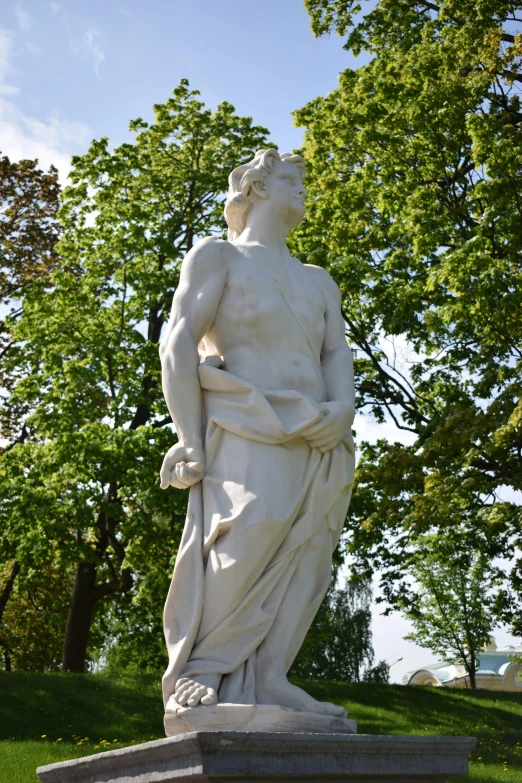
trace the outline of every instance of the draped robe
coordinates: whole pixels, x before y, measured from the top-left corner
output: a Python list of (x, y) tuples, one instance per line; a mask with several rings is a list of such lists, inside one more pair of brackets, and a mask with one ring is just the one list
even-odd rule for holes
[[(323, 454), (309, 446), (301, 433), (321, 419), (321, 404), (299, 391), (265, 391), (205, 361), (198, 367), (204, 407), (206, 470), (203, 480), (190, 488), (187, 518), (164, 611), (164, 628), (170, 663), (162, 680), (165, 705), (175, 690), (176, 681), (182, 676), (194, 677), (205, 672), (223, 675), (218, 691), (218, 702), (256, 704), (256, 651), (288, 616), (298, 614), (298, 631), (284, 652), (287, 672), (328, 588), (331, 575), (331, 555), (339, 540), (350, 499), (354, 470), (354, 447), (351, 432), (333, 451)], [(306, 573), (305, 578), (315, 580), (312, 600), (299, 601), (294, 589), (292, 601), (284, 601), (297, 575), (303, 579), (298, 566), (305, 551), (315, 541), (320, 541), (318, 573)]]

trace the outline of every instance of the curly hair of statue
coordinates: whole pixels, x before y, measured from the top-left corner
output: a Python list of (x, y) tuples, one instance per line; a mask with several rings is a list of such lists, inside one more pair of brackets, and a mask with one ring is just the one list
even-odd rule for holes
[(252, 160), (235, 168), (229, 176), (229, 187), (225, 207), (225, 217), (228, 227), (228, 239), (232, 241), (238, 238), (244, 230), (250, 209), (256, 198), (267, 198), (264, 189), (264, 184), (269, 175), (273, 172), (277, 164), (283, 162), (295, 165), (302, 179), (305, 177), (305, 165), (304, 160), (300, 155), (288, 153), (279, 154), (276, 149), (258, 150)]

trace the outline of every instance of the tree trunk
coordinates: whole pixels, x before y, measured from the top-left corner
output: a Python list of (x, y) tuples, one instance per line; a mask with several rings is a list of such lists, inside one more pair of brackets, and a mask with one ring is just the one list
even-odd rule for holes
[(12, 566), (10, 575), (4, 588), (0, 596), (0, 623), (2, 620), (3, 614), (7, 605), (8, 601), (13, 589), (15, 580), (20, 570), (20, 564), (15, 560)]
[(476, 688), (476, 664), (474, 659), (470, 664), (469, 669), (469, 676), (470, 688), (473, 690), (477, 689)]
[(95, 605), (92, 599), (92, 593), (94, 589), (96, 577), (96, 568), (90, 563), (79, 563), (77, 569), (68, 616), (64, 642), (62, 666), (63, 671), (78, 672), (84, 672), (85, 666), (89, 633)]
[[(133, 587), (133, 575), (129, 568), (122, 569), (120, 579), (96, 585), (97, 568), (93, 565), (88, 563), (79, 563), (77, 569), (68, 616), (64, 642), (62, 665), (62, 670), (70, 672), (84, 672), (86, 660), (90, 628), (98, 602), (103, 600), (114, 594), (127, 592)], [(124, 556), (124, 548), (120, 547), (122, 551), (121, 562)]]

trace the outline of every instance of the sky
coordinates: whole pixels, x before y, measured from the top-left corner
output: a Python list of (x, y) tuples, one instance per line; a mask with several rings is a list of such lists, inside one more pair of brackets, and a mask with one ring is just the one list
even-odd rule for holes
[[(338, 72), (363, 64), (344, 51), (338, 35), (314, 39), (302, 0), (92, 0), (29, 0), (14, 2), (4, 0), (0, 5), (0, 151), (12, 159), (37, 158), (44, 169), (54, 163), (64, 184), (72, 155), (85, 153), (92, 139), (107, 136), (112, 147), (130, 139), (127, 125), (132, 118), (152, 119), (152, 104), (165, 102), (181, 79), (188, 78), (192, 88), (199, 90), (206, 105), (213, 108), (225, 100), (233, 104), (240, 115), (252, 117), (255, 123), (266, 127), (281, 151), (290, 151), (301, 144), (302, 131), (294, 127), (291, 112), (304, 106), (307, 102), (336, 88)], [(385, 659), (392, 665), (391, 680), (400, 682), (404, 673), (434, 660), (430, 652), (402, 639), (411, 626), (397, 614), (381, 617), (382, 606), (374, 606), (373, 629), (376, 660)], [(374, 440), (381, 437), (404, 441), (405, 437), (391, 424), (377, 424), (359, 414), (354, 425), (360, 439)], [(499, 646), (516, 643), (503, 628), (495, 634)]]
[(0, 94), (2, 102), (0, 129), (1, 147), (13, 156), (38, 154), (43, 164), (53, 161), (65, 173), (69, 154), (83, 151), (91, 139), (106, 135), (115, 146), (128, 138), (128, 122), (135, 117), (152, 118), (152, 104), (165, 101), (181, 78), (188, 78), (192, 87), (200, 90), (204, 102), (212, 108), (225, 99), (232, 103), (239, 114), (253, 117), (255, 123), (268, 127), (282, 152), (300, 145), (301, 134), (292, 124), (291, 111), (305, 105), (308, 101), (335, 88), (338, 72), (354, 62), (343, 49), (339, 36), (314, 40), (309, 27), (309, 17), (299, 0), (177, 0), (142, 0), (138, 2), (67, 1), (27, 0), (24, 4), (4, 0), (0, 8)]

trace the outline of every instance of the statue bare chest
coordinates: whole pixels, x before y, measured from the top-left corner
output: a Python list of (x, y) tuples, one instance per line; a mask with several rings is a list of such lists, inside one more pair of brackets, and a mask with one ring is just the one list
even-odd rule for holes
[(306, 338), (303, 329), (318, 343), (319, 351), (324, 336), (325, 322), (325, 304), (322, 292), (299, 263), (298, 274), (275, 277), (271, 270), (249, 258), (232, 265), (213, 325), (212, 331), (220, 341), (247, 341), (286, 342), (288, 338), (298, 343)]

